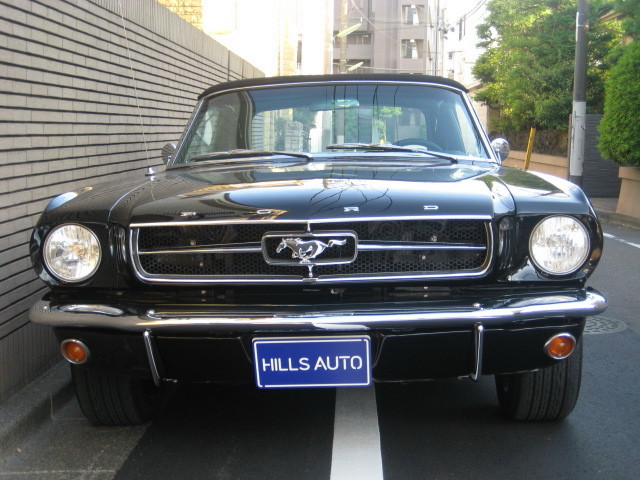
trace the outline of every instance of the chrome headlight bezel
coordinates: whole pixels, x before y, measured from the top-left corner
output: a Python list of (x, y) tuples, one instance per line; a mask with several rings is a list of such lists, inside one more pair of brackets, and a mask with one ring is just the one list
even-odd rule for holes
[[(555, 276), (564, 276), (573, 274), (581, 268), (588, 259), (591, 247), (591, 241), (588, 229), (579, 219), (569, 215), (552, 215), (540, 220), (532, 230), (529, 239), (529, 255), (535, 267), (545, 274)], [(578, 250), (570, 254), (570, 258), (563, 260), (566, 264), (563, 268), (552, 267), (553, 257), (557, 258), (562, 249)], [(547, 245), (551, 239), (558, 243), (552, 246)], [(548, 239), (544, 244), (540, 243), (541, 237)], [(560, 232), (554, 227), (560, 227)], [(551, 250), (558, 250), (555, 254)], [(544, 229), (551, 230), (545, 233)]]
[[(42, 256), (44, 264), (53, 277), (66, 283), (78, 283), (89, 279), (97, 272), (102, 260), (101, 244), (96, 234), (88, 227), (73, 223), (66, 223), (53, 228), (48, 234), (43, 244)], [(77, 247), (76, 262), (82, 261), (82, 256), (87, 256), (80, 268), (80, 274), (68, 274), (69, 268), (63, 269), (57, 264), (64, 261), (60, 250), (67, 250), (70, 257), (74, 259), (71, 249), (76, 248), (70, 245), (64, 246), (65, 240)]]

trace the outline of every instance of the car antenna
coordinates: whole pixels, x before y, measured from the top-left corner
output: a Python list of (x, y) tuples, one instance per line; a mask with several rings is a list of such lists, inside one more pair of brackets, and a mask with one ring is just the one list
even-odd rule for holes
[(134, 95), (136, 100), (136, 104), (144, 146), (147, 163), (147, 169), (145, 175), (148, 176), (152, 176), (156, 173), (150, 164), (149, 156), (144, 127), (136, 84), (136, 80), (132, 64), (128, 39), (127, 31), (124, 18), (122, 0), (119, 0), (120, 13), (124, 35), (126, 48), (134, 91)]

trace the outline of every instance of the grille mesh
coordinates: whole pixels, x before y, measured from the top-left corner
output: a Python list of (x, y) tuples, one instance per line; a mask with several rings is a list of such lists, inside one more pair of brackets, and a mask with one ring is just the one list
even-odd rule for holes
[(227, 225), (177, 226), (148, 227), (140, 228), (139, 233), (138, 246), (139, 250), (149, 250), (217, 244), (242, 243), (259, 242), (264, 234), (269, 231), (302, 231), (306, 230), (306, 224), (257, 224)]
[[(191, 277), (194, 282), (207, 277), (279, 276), (308, 276), (308, 267), (304, 265), (269, 265), (260, 252), (185, 253), (148, 254), (156, 250), (164, 250), (180, 248), (233, 245), (246, 245), (259, 246), (263, 235), (268, 232), (305, 232), (307, 224), (255, 224), (186, 226), (140, 227), (138, 231), (137, 256), (139, 273), (150, 280)], [(329, 276), (370, 275), (425, 274), (477, 272), (485, 265), (490, 247), (485, 250), (393, 250), (359, 251), (353, 263), (338, 265), (315, 265), (313, 271), (315, 277)], [(478, 220), (406, 221), (398, 220), (369, 222), (312, 224), (312, 232), (331, 231), (356, 232), (360, 244), (373, 243), (402, 244), (406, 242), (429, 242), (433, 244), (469, 244), (488, 247), (486, 223)], [(277, 237), (267, 239), (266, 246), (271, 254), (279, 241)]]

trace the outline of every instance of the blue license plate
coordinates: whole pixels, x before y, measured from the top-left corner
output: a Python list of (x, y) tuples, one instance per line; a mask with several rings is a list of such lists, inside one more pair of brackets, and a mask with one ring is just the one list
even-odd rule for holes
[(259, 388), (349, 387), (367, 386), (371, 384), (371, 357), (370, 338), (366, 336), (342, 336), (334, 337), (257, 338), (253, 340), (253, 354), (256, 383)]

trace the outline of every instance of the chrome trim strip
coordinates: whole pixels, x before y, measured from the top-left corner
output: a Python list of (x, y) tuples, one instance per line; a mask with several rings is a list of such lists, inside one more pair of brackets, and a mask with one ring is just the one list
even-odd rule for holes
[(412, 275), (404, 274), (396, 274), (373, 276), (365, 274), (344, 276), (332, 275), (323, 275), (316, 277), (306, 277), (301, 275), (281, 276), (275, 276), (259, 275), (238, 277), (228, 276), (203, 276), (199, 277), (189, 276), (168, 276), (141, 275), (136, 270), (136, 276), (141, 280), (149, 283), (172, 284), (262, 284), (289, 283), (351, 283), (375, 281), (401, 281), (450, 278), (474, 278), (483, 276), (487, 270), (475, 272), (445, 272), (434, 274), (417, 273)]
[(482, 323), (479, 322), (474, 325), (474, 370), (472, 374), (470, 374), (470, 378), (477, 382), (481, 374), (482, 368), (483, 353), (484, 343), (484, 327)]
[(231, 219), (207, 220), (180, 221), (166, 222), (130, 223), (129, 228), (173, 226), (192, 226), (215, 225), (221, 224), (226, 225), (231, 225), (252, 223), (273, 224), (300, 224), (337, 223), (366, 222), (382, 221), (405, 220), (479, 220), (490, 221), (493, 217), (490, 215), (416, 215), (412, 216), (394, 216), (372, 217), (357, 217), (305, 219), (275, 219), (271, 218), (265, 219), (250, 217)]
[(160, 386), (161, 380), (160, 374), (156, 362), (154, 352), (154, 347), (150, 329), (143, 332), (144, 343), (148, 358), (153, 381), (156, 386)]
[(138, 255), (156, 255), (179, 254), (204, 254), (227, 253), (261, 253), (262, 251), (261, 247), (242, 247), (232, 246), (230, 247), (218, 247), (196, 248), (198, 247), (191, 248), (187, 247), (178, 249), (154, 250), (146, 250), (138, 251)]
[(489, 303), (447, 308), (396, 308), (392, 310), (375, 310), (353, 311), (353, 309), (318, 311), (299, 313), (287, 311), (287, 307), (283, 306), (279, 314), (273, 311), (242, 311), (237, 306), (221, 309), (164, 312), (150, 311), (140, 315), (132, 314), (111, 318), (89, 313), (66, 313), (52, 309), (50, 302), (42, 300), (36, 303), (29, 312), (29, 319), (35, 323), (57, 327), (103, 328), (143, 333), (148, 330), (155, 332), (177, 332), (210, 334), (215, 331), (221, 332), (284, 331), (344, 331), (346, 326), (353, 330), (413, 328), (426, 328), (444, 323), (451, 328), (466, 328), (480, 322), (484, 329), (520, 323), (524, 321), (549, 318), (586, 317), (604, 312), (607, 306), (606, 299), (596, 291), (590, 290), (580, 294), (567, 295), (563, 298), (548, 295), (528, 297), (525, 307), (514, 301), (511, 305), (504, 306), (497, 300), (494, 306)]
[[(428, 250), (475, 251), (484, 251), (488, 248), (484, 246), (447, 244), (411, 244), (407, 245), (399, 244), (376, 244), (358, 243), (356, 248), (360, 251), (364, 251), (419, 250)], [(180, 254), (203, 254), (226, 253), (262, 253), (261, 247), (248, 247), (227, 247), (191, 248), (187, 247), (178, 249), (154, 250), (142, 250), (138, 251), (138, 255), (157, 255)]]
[(358, 250), (362, 251), (413, 250), (423, 250), (427, 251), (432, 250), (467, 251), (484, 251), (488, 249), (484, 246), (445, 244), (410, 244), (406, 245), (402, 244), (391, 244), (387, 245), (383, 244), (358, 244)]
[(483, 125), (468, 93), (464, 93), (463, 96), (463, 100), (466, 105), (468, 113), (475, 124), (475, 126), (480, 135), (482, 142), (487, 154), (490, 156), (489, 162), (494, 163), (501, 167), (502, 161), (491, 146), (488, 134)]
[(193, 110), (189, 119), (186, 127), (183, 131), (177, 143), (177, 147), (173, 156), (166, 166), (166, 170), (170, 170), (175, 164), (175, 160), (181, 155), (182, 151), (185, 147), (185, 143), (184, 142), (190, 132), (195, 126), (195, 120), (197, 119), (198, 115), (201, 110), (204, 103), (204, 99), (199, 99)]

